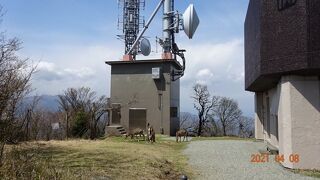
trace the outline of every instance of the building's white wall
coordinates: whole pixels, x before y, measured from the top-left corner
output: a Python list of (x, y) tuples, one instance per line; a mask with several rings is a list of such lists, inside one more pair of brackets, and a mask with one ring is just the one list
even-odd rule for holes
[(292, 152), (299, 155), (300, 159), (299, 163), (292, 164), (295, 169), (296, 168), (310, 169), (315, 168), (320, 169), (320, 90), (319, 81), (318, 77), (309, 77), (289, 76), (287, 77), (291, 84), (290, 91), (291, 100), (292, 130)]
[[(318, 77), (285, 76), (284, 75), (278, 85), (274, 88), (263, 93), (263, 104), (262, 108), (264, 108), (262, 117), (267, 118), (267, 111), (270, 111), (270, 119), (264, 119), (266, 122), (262, 124), (264, 131), (264, 139), (274, 146), (279, 148), (279, 155), (284, 155), (285, 159), (284, 166), (290, 168), (313, 169), (320, 169), (320, 157), (319, 159), (320, 151), (320, 82)], [(298, 163), (290, 162), (289, 156), (292, 154), (298, 154), (300, 158)], [(279, 137), (277, 140), (276, 135), (277, 128), (276, 125), (276, 117), (278, 116)], [(270, 136), (268, 135), (267, 128), (268, 123), (270, 123)], [(269, 98), (270, 109), (266, 109), (268, 100)]]
[(285, 167), (292, 168), (293, 164), (288, 160), (288, 155), (293, 153), (292, 152), (292, 143), (291, 112), (291, 108), (290, 104), (291, 100), (290, 95), (290, 90), (291, 84), (286, 79), (282, 78), (278, 87), (280, 88), (280, 96), (278, 112), (279, 134), (279, 153), (280, 155), (284, 155), (286, 157), (284, 162), (283, 164)]

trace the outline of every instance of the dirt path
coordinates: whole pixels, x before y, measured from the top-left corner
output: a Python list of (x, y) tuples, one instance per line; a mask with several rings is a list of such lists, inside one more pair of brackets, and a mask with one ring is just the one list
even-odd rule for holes
[(303, 179), (310, 180), (315, 178), (313, 178), (293, 173), (285, 169), (274, 161), (274, 156), (269, 156), (269, 162), (265, 163), (254, 163), (250, 162), (251, 158), (251, 154), (256, 154), (259, 149), (263, 149), (264, 145), (262, 142), (245, 141), (237, 140), (208, 140), (204, 141), (192, 141), (184, 152), (189, 158), (189, 162), (199, 173), (196, 179), (208, 179), (212, 180), (219, 179), (227, 179), (248, 180), (257, 179), (261, 180), (277, 179), (281, 180), (286, 179)]

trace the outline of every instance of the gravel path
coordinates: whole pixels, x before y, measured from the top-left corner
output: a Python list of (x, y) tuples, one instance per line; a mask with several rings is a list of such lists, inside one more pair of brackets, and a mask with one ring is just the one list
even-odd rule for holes
[(310, 180), (315, 178), (308, 177), (293, 173), (285, 169), (274, 161), (274, 156), (269, 156), (269, 162), (265, 163), (251, 163), (251, 154), (257, 154), (259, 149), (263, 149), (265, 145), (261, 142), (229, 140), (207, 140), (205, 141), (194, 141), (190, 143), (184, 152), (189, 158), (189, 162), (199, 173), (196, 179), (204, 179), (209, 180), (222, 179), (251, 180), (255, 179), (264, 180), (277, 179), (281, 180), (302, 179)]

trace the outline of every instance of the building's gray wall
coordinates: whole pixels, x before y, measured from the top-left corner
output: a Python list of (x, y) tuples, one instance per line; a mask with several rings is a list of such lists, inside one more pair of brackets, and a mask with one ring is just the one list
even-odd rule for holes
[[(162, 127), (164, 131), (164, 134), (173, 135), (179, 127), (179, 117), (173, 118), (170, 117), (170, 107), (177, 107), (179, 116), (180, 106), (179, 104), (180, 98), (180, 84), (179, 80), (175, 81), (171, 81), (171, 69), (175, 67), (169, 62), (158, 63), (147, 62), (137, 64), (116, 64), (112, 65), (111, 83), (111, 103), (121, 103), (121, 120), (120, 124), (126, 129), (130, 129), (129, 124), (129, 108), (147, 108), (147, 123), (154, 127), (156, 133), (160, 133)], [(152, 67), (161, 67), (161, 79), (152, 79)], [(112, 119), (111, 124), (112, 126)]]
[(266, 133), (266, 139), (274, 146), (278, 148), (279, 148), (278, 139), (278, 113), (280, 97), (279, 84), (278, 86), (269, 90), (266, 95), (269, 99), (269, 109), (265, 110), (268, 111), (269, 111), (270, 115), (269, 118), (268, 123), (270, 123), (270, 132), (268, 133)]
[[(175, 81), (171, 81), (171, 85), (170, 94), (171, 98), (170, 99), (170, 106), (173, 107), (177, 107), (177, 116), (175, 117), (171, 117), (170, 128), (172, 129), (169, 131), (174, 132), (175, 132), (180, 129), (180, 79), (179, 79)], [(171, 67), (171, 71), (176, 69), (173, 67)], [(172, 135), (174, 135), (173, 133)]]
[(318, 0), (309, 0), (307, 1), (308, 13), (308, 17), (309, 17), (308, 21), (309, 39), (308, 46), (309, 50), (308, 57), (308, 62), (309, 66), (314, 68), (316, 69), (320, 69), (320, 62), (319, 64), (320, 54), (319, 52), (320, 48), (320, 24), (319, 26), (320, 20), (320, 1)]
[[(257, 114), (256, 119), (256, 137), (260, 139), (261, 137), (261, 125), (263, 130), (264, 139), (272, 145), (279, 149), (279, 154), (283, 154), (285, 158), (284, 166), (289, 168), (316, 169), (320, 169), (320, 159), (318, 158), (320, 151), (320, 82), (319, 77), (315, 76), (311, 77), (301, 76), (283, 76), (281, 80), (276, 87), (262, 93), (256, 93), (256, 110)], [(289, 156), (292, 154), (298, 154), (300, 158), (298, 163), (289, 162)], [(267, 97), (269, 97), (270, 111), (270, 118), (268, 119), (266, 115), (267, 114), (266, 103)], [(275, 119), (278, 116), (278, 130)], [(270, 123), (270, 131), (267, 130), (268, 123)], [(279, 138), (276, 137), (277, 130), (279, 134)]]
[(255, 126), (255, 138), (260, 140), (264, 139), (263, 118), (263, 93), (255, 93)]

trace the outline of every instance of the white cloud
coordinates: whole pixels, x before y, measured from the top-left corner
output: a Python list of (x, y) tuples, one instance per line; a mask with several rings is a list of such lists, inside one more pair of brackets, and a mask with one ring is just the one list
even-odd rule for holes
[(196, 76), (199, 77), (212, 77), (213, 75), (213, 74), (210, 70), (206, 68), (207, 69), (203, 69), (199, 70), (199, 71)]
[(39, 70), (54, 71), (55, 67), (55, 64), (50, 62), (48, 62), (42, 61), (44, 62), (39, 62), (38, 66), (37, 64), (37, 69)]
[(253, 101), (251, 93), (244, 91), (244, 52), (243, 41), (239, 39), (235, 39), (230, 41), (221, 43), (187, 44), (180, 46), (187, 50), (186, 55), (186, 69), (185, 76), (181, 78), (181, 108), (188, 111), (193, 110), (193, 103), (191, 98), (192, 94), (192, 87), (195, 83), (206, 84), (213, 95), (225, 96), (233, 98), (238, 101), (245, 114), (250, 115), (253, 111)]
[(240, 39), (236, 39), (231, 41), (223, 43), (215, 44), (207, 43), (209, 44), (193, 44), (192, 46), (188, 45), (184, 47), (187, 49), (186, 58), (187, 56), (187, 62), (189, 67), (193, 67), (190, 71), (199, 70), (195, 69), (194, 66), (204, 68), (210, 69), (211, 71), (216, 70), (221, 70), (226, 71), (227, 67), (229, 69), (235, 65), (239, 68), (243, 67), (243, 43)]
[(60, 80), (65, 79), (72, 80), (80, 78), (81, 80), (86, 79), (92, 77), (95, 73), (93, 69), (87, 67), (83, 67), (78, 69), (66, 68), (61, 68), (59, 67), (55, 64), (51, 62), (41, 61), (39, 63), (37, 67), (37, 72), (35, 75), (35, 79), (41, 81), (41, 80), (48, 81)]
[(73, 69), (67, 68), (62, 71), (66, 73), (65, 74), (70, 76), (74, 76), (78, 78), (83, 78), (92, 77), (95, 73), (93, 69), (85, 67), (83, 67), (79, 69)]
[(64, 90), (70, 87), (76, 87), (87, 86), (98, 92), (98, 94), (104, 94), (109, 95), (110, 85), (110, 67), (104, 63), (108, 60), (118, 60), (121, 55), (122, 51), (106, 45), (83, 46), (68, 44), (70, 45), (51, 47), (46, 51), (39, 52), (39, 50), (27, 52), (25, 48), (22, 52), (23, 56), (31, 57), (32, 60), (40, 59), (41, 60), (38, 64), (37, 68), (38, 72), (34, 75), (32, 83), (34, 88), (36, 89), (34, 93), (41, 94), (48, 94), (53, 95), (61, 93)]

